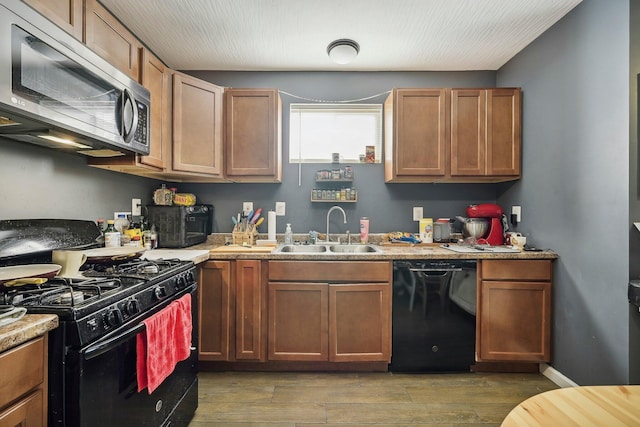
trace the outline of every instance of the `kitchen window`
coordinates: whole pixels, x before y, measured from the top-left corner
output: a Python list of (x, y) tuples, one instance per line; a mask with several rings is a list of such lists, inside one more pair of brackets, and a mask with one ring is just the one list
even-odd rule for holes
[(375, 162), (380, 164), (382, 144), (382, 104), (290, 104), (290, 128), (289, 163), (332, 163), (332, 153), (339, 153), (341, 163), (359, 163), (361, 156), (365, 156), (367, 146), (375, 146)]

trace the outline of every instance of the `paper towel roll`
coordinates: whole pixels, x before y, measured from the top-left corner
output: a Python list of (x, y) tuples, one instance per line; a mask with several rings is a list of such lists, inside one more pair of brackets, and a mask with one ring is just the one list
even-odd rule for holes
[(268, 211), (268, 240), (276, 240), (276, 212), (274, 211)]

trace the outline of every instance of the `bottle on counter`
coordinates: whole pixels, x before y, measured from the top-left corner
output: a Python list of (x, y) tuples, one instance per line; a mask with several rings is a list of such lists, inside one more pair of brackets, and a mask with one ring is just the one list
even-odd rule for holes
[(291, 226), (291, 224), (287, 223), (285, 232), (284, 237), (284, 243), (287, 244), (293, 244), (293, 236)]
[(115, 227), (115, 220), (107, 220), (107, 228), (105, 229), (104, 236), (105, 247), (120, 247), (121, 243), (121, 238), (120, 240), (121, 235), (119, 231)]
[(360, 220), (360, 232), (361, 242), (362, 244), (366, 244), (368, 243), (369, 235), (369, 218), (367, 217), (362, 217)]

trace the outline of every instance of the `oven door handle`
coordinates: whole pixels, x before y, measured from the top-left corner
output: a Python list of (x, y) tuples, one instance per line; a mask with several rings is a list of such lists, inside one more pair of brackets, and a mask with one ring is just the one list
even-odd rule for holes
[(94, 358), (116, 347), (123, 342), (135, 336), (139, 333), (144, 331), (146, 327), (144, 323), (141, 323), (136, 326), (124, 332), (103, 341), (99, 341), (86, 348), (84, 352), (84, 358), (87, 360)]

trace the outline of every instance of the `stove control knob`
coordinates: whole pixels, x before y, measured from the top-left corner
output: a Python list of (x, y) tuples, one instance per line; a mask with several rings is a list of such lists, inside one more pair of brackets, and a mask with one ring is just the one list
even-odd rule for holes
[(189, 284), (193, 284), (195, 281), (195, 277), (193, 272), (191, 271), (190, 270), (187, 274), (187, 283)]
[(122, 313), (118, 308), (110, 310), (104, 316), (105, 321), (108, 326), (116, 326), (122, 323), (123, 319)]
[(138, 301), (134, 299), (127, 301), (124, 305), (124, 311), (127, 315), (131, 316), (139, 312), (140, 310), (139, 311)]
[(176, 287), (178, 290), (183, 289), (187, 286), (187, 281), (185, 276), (183, 275), (182, 275), (178, 277), (176, 281)]
[(154, 295), (158, 300), (167, 296), (165, 287), (159, 286), (155, 288), (154, 289)]

